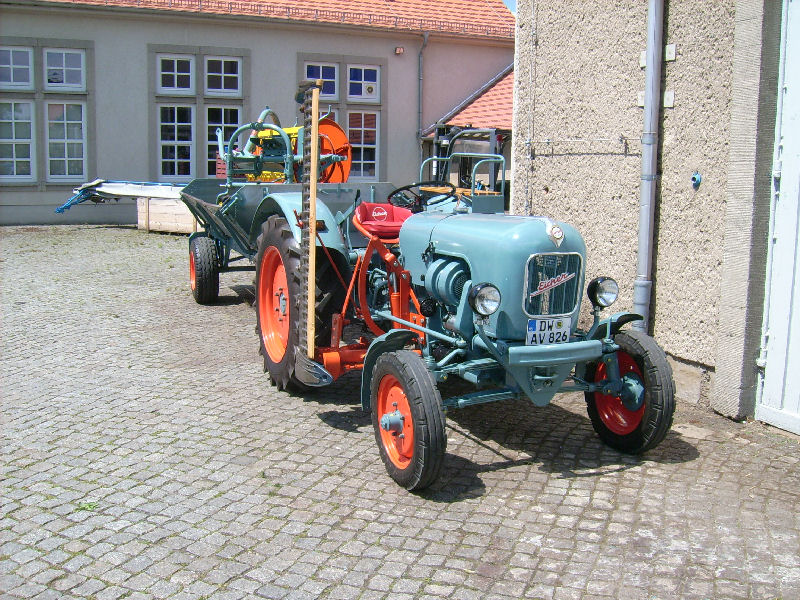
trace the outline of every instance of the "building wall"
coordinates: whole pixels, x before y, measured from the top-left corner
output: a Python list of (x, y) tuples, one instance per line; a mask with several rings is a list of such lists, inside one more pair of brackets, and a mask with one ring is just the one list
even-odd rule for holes
[[(645, 2), (601, 0), (590, 3), (575, 1), (557, 3), (523, 0), (518, 2), (515, 83), (514, 189), (512, 205), (515, 211), (547, 215), (575, 224), (585, 237), (589, 248), (587, 276), (609, 275), (620, 281), (621, 295), (615, 310), (630, 310), (636, 268), (643, 112), (637, 100), (645, 85), (644, 69), (640, 67), (640, 52), (646, 48), (647, 6)], [(671, 1), (666, 8), (665, 44), (676, 44), (676, 61), (664, 63), (663, 89), (674, 93), (674, 107), (662, 110), (660, 192), (657, 198), (653, 304), (651, 315), (653, 333), (668, 353), (685, 361), (709, 367), (715, 365), (728, 156), (734, 21), (734, 0), (712, 2)], [(704, 179), (698, 190), (693, 188), (690, 177), (697, 170)]]
[[(95, 178), (147, 181), (158, 180), (157, 116), (154, 65), (154, 51), (195, 51), (201, 56), (229, 49), (243, 56), (244, 94), (241, 101), (243, 121), (254, 120), (266, 104), (278, 114), (284, 126), (291, 125), (299, 115), (294, 97), (298, 80), (304, 78), (302, 56), (317, 56), (330, 60), (374, 62), (382, 66), (380, 162), (379, 179), (403, 183), (413, 180), (418, 168), (418, 53), (423, 36), (404, 33), (377, 33), (361, 29), (344, 30), (331, 27), (304, 27), (238, 18), (170, 15), (124, 11), (3, 6), (0, 22), (0, 45), (25, 44), (26, 40), (85, 40), (90, 47), (93, 66), (89, 65), (89, 135), (88, 180)], [(463, 99), (513, 59), (513, 41), (477, 43), (450, 38), (446, 44), (433, 34), (425, 51), (424, 119), (431, 121)], [(135, 212), (130, 204), (74, 207), (64, 215), (52, 215), (52, 209), (68, 199), (77, 181), (57, 184), (13, 185), (0, 183), (0, 224), (34, 222), (134, 222)], [(196, 175), (203, 164), (203, 131), (198, 123), (195, 133)], [(461, 78), (452, 76), (453, 70), (465, 73)], [(403, 54), (395, 54), (395, 47), (404, 47)]]

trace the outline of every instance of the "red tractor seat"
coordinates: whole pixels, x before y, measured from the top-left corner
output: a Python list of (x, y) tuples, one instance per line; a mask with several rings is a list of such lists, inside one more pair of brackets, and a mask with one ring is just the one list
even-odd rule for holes
[(410, 210), (392, 205), (387, 203), (370, 203), (364, 202), (357, 207), (354, 216), (369, 233), (382, 239), (396, 239), (399, 235), (400, 230), (404, 221), (413, 214)]

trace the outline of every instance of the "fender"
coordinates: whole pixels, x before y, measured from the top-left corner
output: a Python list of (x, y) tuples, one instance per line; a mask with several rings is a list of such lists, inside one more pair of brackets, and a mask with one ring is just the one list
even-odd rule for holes
[(415, 332), (404, 329), (394, 329), (374, 339), (370, 345), (364, 358), (361, 385), (361, 402), (363, 410), (369, 412), (371, 408), (370, 399), (370, 387), (372, 372), (379, 356), (384, 353), (401, 349), (410, 343), (417, 335)]
[[(302, 192), (284, 192), (269, 195), (262, 200), (255, 212), (250, 237), (250, 245), (255, 249), (257, 237), (261, 232), (261, 224), (274, 215), (280, 215), (285, 218), (296, 240), (300, 243), (300, 232), (295, 215), (295, 210), (299, 215), (302, 210)], [(324, 229), (318, 227), (318, 235), (328, 249), (337, 252), (344, 257), (348, 256), (344, 241), (340, 233), (336, 219), (324, 202), (318, 200), (316, 206), (318, 222), (322, 221), (325, 225)], [(318, 239), (316, 245), (320, 245)]]
[[(586, 335), (586, 340), (601, 340), (614, 335), (619, 332), (622, 327), (628, 323), (643, 320), (643, 316), (637, 313), (621, 312), (615, 314), (608, 318), (600, 321), (593, 325)], [(610, 336), (608, 335), (610, 326)]]

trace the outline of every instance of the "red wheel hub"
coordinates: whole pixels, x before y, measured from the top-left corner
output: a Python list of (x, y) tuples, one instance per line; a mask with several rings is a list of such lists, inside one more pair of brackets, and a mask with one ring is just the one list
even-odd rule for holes
[[(607, 395), (600, 392), (595, 392), (595, 404), (601, 420), (610, 431), (618, 435), (627, 435), (635, 431), (640, 424), (644, 414), (645, 404), (633, 412), (624, 406), (622, 400), (619, 396)], [(621, 377), (631, 373), (637, 375), (641, 381), (644, 381), (640, 368), (629, 354), (621, 350), (616, 353)], [(606, 379), (607, 370), (604, 363), (600, 362), (597, 367), (595, 375), (595, 383)]]
[(290, 314), (289, 303), (290, 299), (285, 268), (279, 252), (276, 247), (270, 247), (264, 254), (260, 263), (258, 298), (258, 317), (263, 345), (272, 361), (278, 364), (283, 358), (287, 348), (289, 334)]
[(196, 271), (194, 254), (190, 248), (189, 263), (190, 285), (192, 291), (196, 290)]
[(402, 418), (402, 430), (380, 428), (381, 442), (391, 462), (399, 469), (405, 469), (410, 464), (413, 457), (414, 445), (414, 426), (409, 403), (402, 386), (398, 380), (393, 375), (386, 375), (381, 379), (377, 395), (378, 415), (382, 418), (388, 416), (395, 420)]

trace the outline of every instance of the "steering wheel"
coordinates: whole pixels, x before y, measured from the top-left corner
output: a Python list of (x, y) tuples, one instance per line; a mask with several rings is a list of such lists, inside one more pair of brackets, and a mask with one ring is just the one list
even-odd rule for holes
[[(437, 204), (446, 200), (459, 198), (455, 187), (452, 183), (439, 181), (423, 181), (425, 182), (414, 183), (394, 189), (387, 197), (387, 201), (394, 206), (408, 209), (415, 213), (421, 212), (426, 205)], [(422, 197), (422, 187), (446, 187), (447, 191), (424, 201)]]

